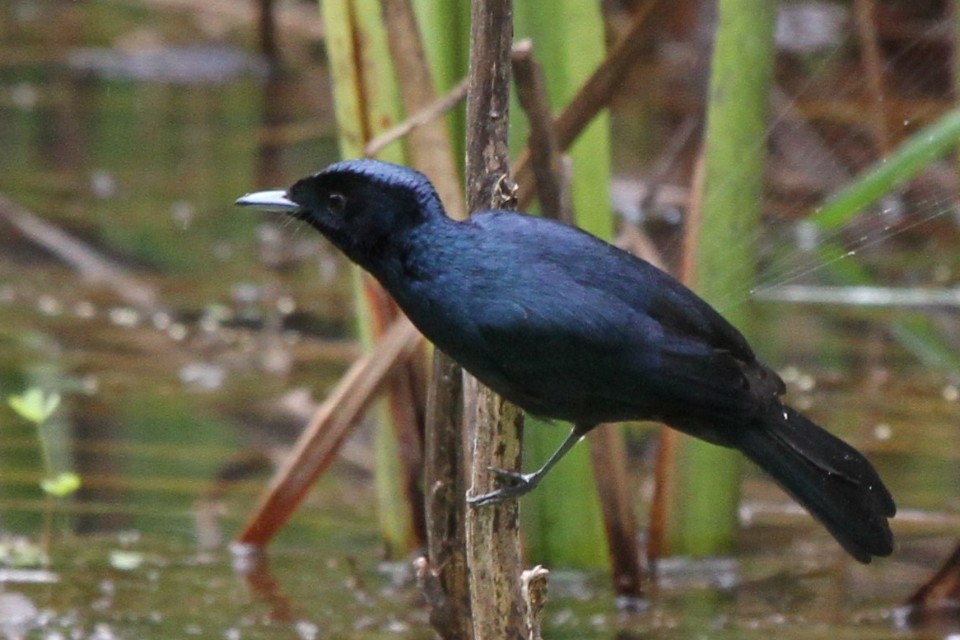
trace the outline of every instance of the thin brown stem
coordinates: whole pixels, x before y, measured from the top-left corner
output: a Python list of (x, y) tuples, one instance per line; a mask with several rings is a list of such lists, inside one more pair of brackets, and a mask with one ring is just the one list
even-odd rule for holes
[[(667, 546), (667, 531), (672, 515), (670, 511), (670, 499), (676, 479), (675, 474), (675, 462), (680, 434), (666, 426), (660, 428), (660, 443), (656, 461), (654, 497), (651, 505), (647, 552), (648, 562), (655, 572), (656, 562), (670, 552)], [(699, 224), (702, 200), (704, 176), (703, 152), (697, 158), (694, 169), (691, 196), (686, 223), (682, 261), (680, 271), (683, 280), (688, 281), (695, 277), (694, 245), (696, 234), (692, 232)]]
[(596, 485), (601, 504), (615, 591), (618, 595), (637, 600), (644, 595), (638, 541), (638, 527), (628, 487), (626, 456), (620, 431), (613, 425), (606, 425), (592, 430), (587, 436)]
[(387, 146), (401, 139), (417, 128), (446, 114), (464, 99), (467, 93), (468, 81), (465, 77), (453, 87), (448, 93), (417, 111), (400, 123), (376, 136), (368, 142), (364, 150), (364, 155), (368, 157), (374, 156)]
[(866, 76), (868, 93), (867, 109), (871, 131), (879, 155), (884, 156), (892, 150), (887, 121), (887, 111), (885, 107), (885, 78), (875, 19), (875, 0), (855, 0), (855, 19), (864, 70)]
[[(588, 440), (598, 492), (601, 504), (613, 572), (614, 588), (620, 596), (638, 597), (642, 595), (640, 562), (637, 544), (637, 524), (627, 489), (625, 455), (619, 432), (613, 427), (592, 431)], [(528, 142), (538, 195), (544, 215), (573, 223), (573, 215), (569, 194), (569, 180), (564, 171), (563, 160), (550, 112), (542, 71), (534, 59), (531, 41), (525, 40), (513, 46), (512, 62), (519, 101), (529, 120), (531, 131)]]
[(513, 46), (512, 61), (518, 100), (528, 119), (530, 132), (527, 143), (538, 197), (544, 216), (573, 223), (573, 216), (569, 188), (569, 181), (565, 179), (562, 153), (551, 114), (542, 69), (533, 57), (533, 46), (531, 40), (524, 40)]

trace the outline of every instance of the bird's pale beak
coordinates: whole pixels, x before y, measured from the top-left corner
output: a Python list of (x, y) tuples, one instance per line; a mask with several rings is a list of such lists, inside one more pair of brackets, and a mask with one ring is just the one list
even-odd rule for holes
[(289, 212), (299, 208), (298, 204), (290, 200), (287, 196), (287, 192), (283, 190), (269, 190), (249, 193), (239, 198), (235, 201), (235, 205), (255, 208), (261, 210), (272, 211)]

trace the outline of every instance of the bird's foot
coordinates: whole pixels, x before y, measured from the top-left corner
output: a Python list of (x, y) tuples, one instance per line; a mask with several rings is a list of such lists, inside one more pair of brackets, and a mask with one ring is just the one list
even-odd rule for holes
[(468, 497), (467, 502), (472, 505), (479, 506), (497, 504), (512, 499), (516, 499), (534, 489), (539, 482), (540, 476), (536, 473), (525, 474), (520, 472), (491, 467), (487, 469), (505, 485), (493, 491), (476, 496)]

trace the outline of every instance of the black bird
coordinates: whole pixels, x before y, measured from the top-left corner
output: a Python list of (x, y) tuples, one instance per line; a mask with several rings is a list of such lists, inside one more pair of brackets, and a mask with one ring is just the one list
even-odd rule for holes
[(569, 437), (539, 470), (528, 475), (502, 472), (504, 487), (470, 500), (475, 504), (493, 503), (527, 493), (586, 432), (601, 423), (629, 420), (656, 420), (711, 443), (737, 449), (762, 468), (827, 528), (845, 550), (862, 563), (892, 553), (893, 538), (887, 519), (895, 514), (895, 502), (870, 463), (856, 450), (779, 401), (786, 388), (776, 373), (759, 361), (743, 336), (708, 304), (675, 279), (642, 260), (576, 228), (546, 219), (505, 211), (484, 211), (462, 222), (449, 219), (429, 179), (412, 169), (374, 160), (342, 161), (297, 182), (289, 190), (253, 193), (238, 199), (237, 204), (282, 211), (313, 226), (353, 261), (376, 277), (426, 337), (490, 388), (534, 415), (570, 421), (575, 425)]

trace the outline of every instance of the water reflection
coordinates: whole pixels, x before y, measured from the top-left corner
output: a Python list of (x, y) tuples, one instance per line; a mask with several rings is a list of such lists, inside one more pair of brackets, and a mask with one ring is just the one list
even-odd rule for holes
[[(0, 202), (0, 266), (3, 357), (0, 390), (4, 396), (31, 385), (64, 391), (68, 402), (60, 413), (62, 464), (81, 473), (85, 485), (71, 506), (71, 529), (84, 532), (137, 528), (156, 531), (169, 508), (187, 514), (197, 493), (247, 447), (282, 444), (291, 437), (290, 418), (269, 405), (289, 388), (291, 370), (311, 365), (297, 380), (322, 391), (354, 354), (342, 337), (350, 307), (330, 265), (336, 263), (315, 240), (290, 239), (295, 231), (228, 210), (234, 193), (250, 183), (285, 181), (284, 166), (326, 161), (316, 149), (332, 153), (331, 124), (299, 129), (300, 139), (261, 143), (257, 131), (273, 134), (292, 123), (302, 124), (330, 111), (325, 93), (310, 86), (324, 83), (315, 73), (266, 72), (266, 65), (237, 48), (201, 46), (167, 47), (161, 43), (176, 32), (178, 38), (201, 37), (189, 15), (163, 17), (156, 33), (144, 38), (142, 17), (121, 9), (102, 16), (99, 9), (39, 2), (28, 11), (14, 2), (3, 39), (22, 53), (17, 63), (0, 66), (0, 92), (17, 98), (2, 105), (0, 188), (9, 198)], [(35, 444), (26, 428), (13, 424), (16, 447), (4, 446), (4, 510), (2, 527), (30, 531), (39, 526)], [(323, 299), (314, 295), (319, 270), (331, 294)], [(123, 39), (123, 47), (90, 48), (112, 37)], [(145, 452), (150, 443), (170, 444), (169, 450)], [(83, 29), (96, 20), (100, 31)]]

